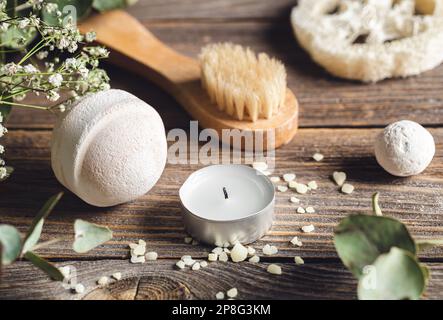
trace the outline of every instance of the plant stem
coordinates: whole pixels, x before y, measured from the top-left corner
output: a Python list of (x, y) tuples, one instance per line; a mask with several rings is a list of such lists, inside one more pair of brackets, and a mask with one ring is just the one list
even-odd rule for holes
[(5, 101), (0, 101), (0, 104), (4, 104), (14, 106), (20, 107), (24, 107), (34, 109), (45, 110), (49, 110), (49, 108), (48, 107), (44, 107), (32, 105), (23, 104), (11, 102)]

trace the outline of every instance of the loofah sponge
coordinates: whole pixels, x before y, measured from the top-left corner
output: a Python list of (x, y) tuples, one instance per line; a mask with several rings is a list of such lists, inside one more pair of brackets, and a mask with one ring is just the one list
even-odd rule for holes
[(299, 5), (292, 10), (291, 20), (296, 37), (303, 48), (308, 51), (314, 60), (335, 76), (366, 82), (376, 82), (386, 78), (416, 75), (434, 68), (443, 62), (443, 0), (299, 0)]
[(164, 169), (167, 156), (167, 144), (163, 122), (159, 115), (151, 106), (129, 93), (119, 90), (109, 90), (88, 96), (61, 115), (57, 122), (53, 132), (51, 151), (52, 168), (58, 180), (66, 187), (86, 202), (95, 206), (104, 207), (111, 206), (131, 201), (147, 193), (155, 184), (160, 177)]

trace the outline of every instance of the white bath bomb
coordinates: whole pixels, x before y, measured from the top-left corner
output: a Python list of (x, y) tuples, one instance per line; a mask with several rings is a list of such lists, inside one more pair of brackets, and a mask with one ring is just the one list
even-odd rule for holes
[(51, 150), (51, 160), (53, 170), (57, 178), (63, 185), (89, 204), (101, 207), (107, 207), (131, 201), (145, 194), (153, 187), (160, 177), (165, 167), (167, 155), (167, 143), (164, 125), (158, 113), (149, 105), (128, 92), (113, 89), (91, 95), (86, 97), (60, 116), (53, 131)]
[(403, 177), (417, 175), (425, 170), (432, 160), (435, 153), (435, 143), (433, 137), (429, 131), (416, 122), (405, 120), (393, 123), (388, 126), (377, 136), (375, 144), (375, 153), (378, 163), (388, 172), (393, 175)]

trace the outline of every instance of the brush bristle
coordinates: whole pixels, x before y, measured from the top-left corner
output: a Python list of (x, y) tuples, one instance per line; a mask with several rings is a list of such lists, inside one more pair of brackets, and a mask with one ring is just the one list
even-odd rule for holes
[(268, 119), (278, 112), (279, 108), (284, 104), (287, 85), (285, 68), (283, 64), (263, 53), (256, 55), (251, 49), (230, 43), (210, 44), (203, 48), (200, 56), (202, 75), (202, 84), (213, 102), (223, 111), (237, 119), (242, 120), (248, 116), (254, 122), (260, 118)]

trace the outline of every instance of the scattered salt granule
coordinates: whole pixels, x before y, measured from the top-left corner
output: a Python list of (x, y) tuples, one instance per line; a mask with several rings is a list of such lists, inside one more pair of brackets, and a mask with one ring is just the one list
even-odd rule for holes
[(284, 181), (289, 182), (294, 181), (296, 177), (296, 175), (291, 173), (287, 173), (289, 174), (284, 174), (283, 177)]
[(263, 254), (268, 255), (273, 255), (278, 253), (278, 250), (276, 246), (272, 246), (268, 244), (267, 244), (263, 247), (262, 252), (263, 250)]
[(315, 213), (315, 209), (311, 206), (307, 206), (309, 207), (305, 207), (307, 208), (305, 209), (307, 213)]
[(307, 212), (306, 211), (304, 208), (300, 207), (297, 208), (297, 213), (303, 214)]
[(208, 261), (214, 262), (217, 261), (218, 257), (219, 256), (215, 253), (209, 253), (208, 256)]
[(121, 280), (122, 278), (122, 273), (118, 272), (117, 272), (113, 274), (112, 273), (112, 277), (116, 280)]
[(288, 184), (289, 188), (293, 189), (297, 189), (296, 188), (298, 184), (296, 181), (290, 181)]
[(109, 278), (105, 276), (100, 277), (97, 281), (97, 284), (104, 286), (104, 285), (108, 284), (109, 280)]
[(346, 180), (347, 178), (347, 176), (345, 172), (337, 172), (337, 171), (333, 173), (333, 179), (338, 186), (342, 186)]
[(230, 254), (231, 251), (227, 248), (223, 248), (223, 252), (228, 253), (226, 254)]
[(217, 300), (223, 300), (225, 298), (225, 294), (222, 292), (218, 292), (215, 296)]
[(227, 291), (227, 295), (229, 298), (233, 298), (237, 297), (238, 293), (238, 290), (235, 288), (233, 288)]
[(199, 262), (197, 262), (192, 265), (192, 270), (196, 271), (200, 269), (200, 265), (201, 266)]
[(307, 193), (309, 189), (308, 188), (305, 184), (302, 184), (298, 183), (295, 188), (297, 193), (301, 194), (305, 194)]
[(280, 182), (280, 178), (275, 176), (274, 176), (270, 178), (271, 182), (276, 183)]
[(252, 167), (257, 170), (262, 172), (267, 170), (268, 169), (268, 165), (264, 162), (254, 162), (253, 164), (252, 162)]
[(301, 243), (303, 242), (299, 240), (297, 236), (295, 236), (290, 242), (294, 245), (300, 247), (304, 244)]
[(227, 262), (229, 260), (228, 256), (226, 252), (222, 252), (219, 256), (219, 258), (218, 256), (219, 261), (223, 262)]
[(146, 246), (146, 242), (144, 240), (140, 239), (139, 238), (138, 244), (141, 246)]
[(248, 256), (252, 256), (254, 255), (256, 251), (252, 246), (248, 246), (247, 248), (248, 252)]
[(225, 242), (222, 247), (225, 248), (229, 248), (231, 244), (229, 242)]
[(147, 254), (146, 252), (145, 258), (146, 256), (146, 261), (153, 261), (157, 260), (158, 256), (157, 252), (148, 252)]
[(288, 191), (288, 187), (286, 186), (277, 186), (278, 191), (279, 191), (283, 193), (287, 191)]
[(302, 265), (304, 264), (304, 260), (299, 256), (295, 256), (294, 258), (294, 262), (298, 265)]
[(222, 253), (223, 252), (223, 248), (219, 247), (217, 247), (213, 249), (212, 252), (213, 253), (217, 254), (217, 255)]
[(301, 200), (295, 197), (291, 197), (290, 200), (290, 202), (295, 203), (299, 203), (300, 201)]
[(201, 267), (204, 268), (208, 266), (208, 263), (205, 261), (201, 261), (200, 264)]
[(250, 257), (248, 261), (252, 263), (258, 263), (260, 260), (259, 256), (255, 255), (251, 257), (251, 259)]
[(189, 255), (184, 255), (181, 257), (181, 261), (182, 259), (183, 261), (187, 259), (191, 259), (193, 258)]
[(351, 194), (354, 190), (354, 186), (350, 184), (346, 183), (344, 184), (343, 185), (341, 189), (342, 192), (346, 194)]
[(301, 228), (303, 232), (308, 233), (313, 232), (315, 229), (314, 225), (311, 224), (311, 225), (304, 226)]
[(130, 260), (130, 262), (134, 264), (139, 263), (145, 263), (146, 259), (145, 261), (145, 256), (132, 256)]
[(132, 248), (132, 255), (140, 256), (145, 254), (146, 250), (146, 246), (142, 245), (140, 245), (136, 246), (133, 250)]
[(182, 259), (186, 266), (192, 266), (196, 261), (190, 257), (189, 258), (187, 257), (184, 259)]
[(317, 182), (315, 181), (310, 181), (307, 186), (308, 186), (309, 189), (313, 190), (317, 190), (318, 188)]
[(85, 289), (84, 285), (80, 283), (79, 283), (75, 285), (74, 289), (75, 293), (80, 294), (84, 293)]
[(230, 256), (232, 261), (235, 262), (240, 262), (246, 260), (248, 255), (248, 249), (241, 244), (239, 243), (238, 243), (232, 248)]
[(185, 267), (185, 263), (181, 260), (177, 262), (176, 265), (179, 269), (184, 269)]
[(320, 153), (316, 153), (313, 155), (313, 159), (318, 162), (323, 160), (324, 159), (324, 155)]
[(189, 244), (191, 244), (193, 240), (192, 237), (185, 237), (184, 239), (184, 243)]
[(138, 245), (139, 244), (131, 243), (129, 245), (130, 249), (135, 249)]
[(268, 272), (272, 274), (281, 275), (282, 273), (281, 267), (275, 264), (272, 264), (268, 266), (267, 271)]
[(68, 266), (62, 266), (64, 267), (60, 267), (59, 270), (64, 277), (65, 278), (69, 278), (70, 274), (70, 267)]

